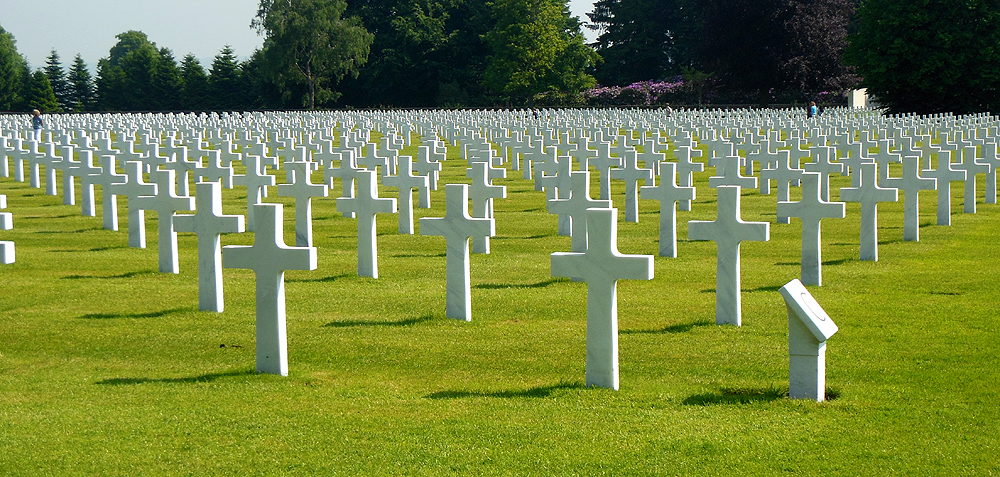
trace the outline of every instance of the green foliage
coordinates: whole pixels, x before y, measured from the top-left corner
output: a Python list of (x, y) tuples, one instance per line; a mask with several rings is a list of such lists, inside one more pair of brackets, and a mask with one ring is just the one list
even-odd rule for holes
[(301, 105), (312, 109), (337, 99), (340, 94), (333, 89), (340, 80), (349, 74), (356, 74), (358, 68), (366, 62), (373, 37), (355, 17), (341, 18), (347, 4), (342, 0), (261, 0), (253, 26), (266, 37), (263, 52), (264, 70), (289, 95), (293, 90), (287, 87), (294, 85), (305, 85), (308, 93), (301, 97)]
[(171, 50), (160, 47), (158, 61), (154, 62), (151, 80), (152, 97), (147, 100), (148, 109), (159, 111), (171, 111), (181, 109), (182, 102), (183, 80), (181, 73)]
[(242, 109), (248, 92), (242, 88), (240, 66), (234, 51), (230, 46), (226, 45), (214, 59), (212, 65), (209, 76), (208, 83), (212, 107), (215, 111), (230, 111)]
[(68, 111), (72, 111), (74, 105), (71, 99), (71, 88), (66, 76), (66, 73), (61, 63), (60, 58), (55, 49), (52, 49), (50, 54), (47, 58), (46, 65), (44, 71), (50, 83), (58, 104), (58, 112)]
[(164, 90), (171, 88), (171, 84), (169, 67), (160, 71), (162, 83), (154, 88), (153, 79), (162, 56), (154, 43), (149, 42), (147, 36), (142, 32), (131, 30), (115, 36), (120, 41), (111, 48), (108, 58), (100, 60), (98, 65), (97, 92), (101, 109), (113, 111), (136, 111), (156, 109), (161, 98), (157, 94), (158, 87)]
[(33, 109), (37, 109), (43, 113), (58, 112), (59, 107), (51, 85), (47, 76), (43, 70), (36, 70), (31, 76), (26, 86), (24, 95), (26, 107), (25, 110), (29, 111)]
[(485, 40), (491, 51), (484, 74), (484, 84), (508, 104), (524, 105), (537, 94), (550, 90), (576, 93), (595, 84), (594, 78), (585, 72), (598, 60), (598, 56), (584, 44), (578, 19), (570, 16), (565, 2), (560, 0), (497, 0), (491, 3), (494, 28), (486, 34)]
[(96, 107), (96, 95), (94, 83), (91, 74), (87, 65), (79, 53), (74, 57), (74, 62), (68, 73), (68, 79), (70, 95), (69, 99), (72, 106), (72, 111), (78, 112), (89, 111), (93, 111)]
[(25, 73), (28, 68), (26, 60), (21, 56), (16, 47), (16, 41), (12, 35), (0, 26), (0, 111), (11, 111), (21, 108), (23, 90), (28, 77)]
[(994, 0), (922, 0), (917, 7), (912, 1), (894, 0), (863, 0), (858, 11), (857, 30), (849, 38), (850, 44), (847, 61), (857, 66), (863, 84), (878, 102), (893, 112), (914, 112), (918, 113), (992, 111), (1000, 111), (1000, 4)]
[(193, 111), (199, 111), (207, 109), (209, 98), (208, 76), (200, 62), (194, 55), (189, 53), (183, 57), (180, 67), (182, 80), (181, 109)]

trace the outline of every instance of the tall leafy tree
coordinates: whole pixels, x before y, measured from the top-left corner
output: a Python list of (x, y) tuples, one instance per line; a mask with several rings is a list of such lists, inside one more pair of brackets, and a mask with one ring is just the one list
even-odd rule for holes
[(139, 31), (131, 30), (115, 36), (119, 41), (111, 48), (108, 58), (101, 59), (98, 63), (98, 75), (96, 83), (101, 110), (143, 110), (152, 109), (148, 99), (154, 95), (152, 85), (153, 69), (161, 56), (155, 44), (149, 41), (145, 33)]
[(252, 24), (265, 38), (263, 54), (265, 69), (288, 94), (292, 94), (294, 85), (305, 85), (307, 93), (301, 98), (302, 105), (312, 109), (338, 98), (340, 94), (334, 90), (337, 83), (348, 74), (356, 74), (359, 67), (366, 62), (373, 37), (356, 17), (342, 18), (347, 5), (344, 0), (261, 0), (257, 15)]
[(59, 56), (55, 49), (52, 49), (50, 54), (47, 58), (46, 65), (43, 70), (48, 78), (57, 101), (59, 111), (72, 111), (73, 105), (70, 99), (70, 86), (67, 80), (65, 71), (63, 67)]
[(160, 48), (158, 57), (154, 64), (150, 81), (152, 94), (148, 100), (149, 109), (163, 111), (177, 110), (181, 108), (181, 93), (183, 89), (183, 77), (171, 50), (164, 48)]
[(94, 110), (96, 106), (96, 94), (93, 79), (87, 65), (80, 54), (77, 54), (71, 67), (68, 73), (68, 80), (70, 95), (70, 101), (72, 105), (72, 111), (81, 112)]
[(579, 21), (570, 15), (566, 3), (560, 0), (496, 0), (493, 4), (494, 28), (486, 34), (485, 40), (490, 48), (490, 54), (484, 76), (485, 85), (500, 96), (501, 101), (519, 105), (527, 103), (534, 95), (550, 90), (576, 92), (594, 85), (595, 81), (586, 71), (599, 57), (584, 44)]
[(594, 46), (603, 60), (596, 68), (595, 75), (599, 82), (608, 85), (622, 85), (644, 80), (661, 79), (681, 74), (684, 68), (697, 68), (698, 46), (704, 24), (703, 12), (704, 2), (699, 0), (597, 0), (593, 12), (588, 14), (591, 23), (588, 27), (600, 32)]
[(27, 62), (16, 48), (16, 41), (12, 35), (0, 26), (0, 111), (12, 111), (20, 108), (22, 104), (22, 94), (27, 77), (24, 73), (27, 69)]
[(182, 78), (181, 109), (195, 111), (201, 111), (210, 109), (209, 104), (209, 95), (208, 78), (204, 69), (200, 62), (194, 55), (189, 53), (183, 57), (180, 68)]
[(212, 108), (216, 110), (226, 111), (240, 109), (244, 101), (245, 92), (240, 79), (240, 66), (232, 46), (226, 45), (214, 59), (209, 74), (208, 83), (211, 100)]
[(844, 63), (843, 58), (847, 43), (848, 28), (855, 11), (854, 0), (789, 0), (787, 5), (791, 15), (784, 25), (787, 52), (782, 58), (782, 69), (790, 88), (811, 96), (823, 91), (838, 92), (857, 87), (859, 80), (853, 67)]
[(59, 106), (48, 78), (43, 70), (37, 70), (32, 73), (25, 89), (25, 102), (28, 107), (24, 109), (37, 109), (42, 112), (54, 112), (58, 111)]
[(858, 10), (857, 31), (850, 36), (847, 59), (856, 66), (864, 87), (892, 112), (915, 112), (919, 113), (950, 112), (1000, 111), (1000, 3), (992, 0), (863, 0)]

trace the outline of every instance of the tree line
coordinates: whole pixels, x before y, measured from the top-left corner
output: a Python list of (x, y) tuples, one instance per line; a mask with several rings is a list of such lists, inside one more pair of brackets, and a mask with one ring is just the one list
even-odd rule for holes
[[(44, 68), (32, 71), (16, 50), (13, 37), (0, 28), (0, 110), (90, 111), (217, 110), (408, 107), (559, 106), (650, 104), (667, 102), (749, 104), (790, 103), (841, 97), (849, 88), (866, 87), (893, 111), (987, 111), (1000, 105), (1000, 8), (995, 0), (879, 0), (597, 0), (586, 24), (570, 14), (565, 0), (259, 0), (258, 12), (249, 25), (265, 38), (263, 46), (241, 62), (227, 45), (206, 69), (192, 54), (177, 60), (170, 49), (158, 46), (139, 31), (123, 32), (107, 57), (99, 60), (94, 78), (78, 54), (67, 72), (53, 50)], [(599, 33), (595, 42), (586, 44), (581, 29), (586, 26)]]

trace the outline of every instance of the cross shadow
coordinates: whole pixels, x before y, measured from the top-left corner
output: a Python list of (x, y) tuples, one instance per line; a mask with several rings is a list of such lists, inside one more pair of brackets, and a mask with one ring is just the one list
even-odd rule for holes
[[(771, 388), (724, 388), (715, 393), (703, 393), (690, 396), (683, 401), (683, 405), (697, 405), (701, 406), (718, 405), (749, 404), (761, 402), (768, 402), (788, 398), (788, 388)], [(827, 401), (834, 400), (840, 397), (840, 391), (836, 388), (826, 387), (824, 396)]]
[(445, 253), (440, 253), (436, 254), (395, 254), (391, 256), (398, 258), (430, 258), (441, 257), (445, 257), (448, 255)]
[(880, 240), (878, 241), (878, 245), (885, 245), (898, 243), (902, 243), (904, 241), (901, 239), (892, 239), (890, 240)]
[(849, 258), (845, 258), (843, 259), (831, 260), (822, 262), (822, 265), (827, 266), (833, 266), (855, 261), (855, 259)]
[(472, 286), (472, 288), (481, 289), (514, 289), (537, 288), (543, 288), (556, 283), (569, 281), (570, 280), (561, 278), (559, 279), (552, 279), (540, 282), (529, 284), (516, 284), (494, 283), (485, 283)]
[(395, 321), (378, 321), (366, 320), (344, 321), (337, 321), (326, 323), (323, 327), (343, 328), (352, 327), (404, 327), (413, 325), (432, 320), (434, 316), (429, 314), (424, 316)]
[(95, 275), (69, 275), (60, 278), (62, 279), (76, 280), (79, 279), (117, 279), (130, 278), (143, 275), (150, 275), (158, 273), (157, 271), (149, 270), (145, 270), (143, 271), (139, 271), (127, 272), (122, 274), (116, 275), (101, 276)]
[(106, 247), (101, 247), (93, 248), (88, 251), (93, 252), (99, 252), (113, 250), (120, 249), (124, 249), (128, 247), (124, 246), (108, 246)]
[(194, 310), (194, 307), (183, 307), (159, 311), (143, 313), (105, 313), (87, 314), (77, 317), (81, 319), (107, 319), (130, 318), (153, 318), (162, 317), (167, 315), (185, 312)]
[(777, 285), (775, 286), (763, 286), (750, 289), (743, 289), (742, 292), (775, 292), (780, 290), (784, 285)]
[(776, 266), (799, 266), (802, 264), (798, 262), (779, 262), (774, 264)]
[(682, 333), (687, 332), (696, 327), (698, 327), (714, 325), (714, 323), (704, 322), (692, 322), (694, 323), (689, 323), (669, 325), (662, 328), (654, 329), (623, 329), (619, 330), (619, 334), (661, 334)]
[(331, 282), (342, 279), (351, 277), (354, 275), (349, 273), (338, 275), (319, 278), (288, 279), (284, 280), (288, 283), (310, 283)]
[(69, 231), (35, 231), (34, 234), (69, 234), (82, 233), (97, 230), (104, 230), (100, 227), (91, 227), (93, 228), (80, 229)]
[(934, 291), (931, 291), (930, 294), (933, 295), (955, 296), (960, 296), (963, 294), (959, 292)]
[(424, 396), (424, 398), (431, 399), (457, 399), (473, 397), (483, 397), (508, 399), (515, 398), (542, 398), (550, 396), (553, 392), (562, 389), (585, 389), (585, 386), (579, 382), (560, 382), (559, 384), (547, 386), (542, 386), (531, 388), (524, 390), (510, 390), (487, 392), (489, 391), (459, 391), (453, 390), (436, 392)]
[(543, 234), (528, 236), (497, 236), (493, 238), (500, 240), (515, 239), (539, 239), (549, 237), (553, 237), (558, 234)]
[(112, 378), (98, 381), (94, 384), (101, 385), (121, 386), (124, 385), (134, 385), (148, 383), (185, 384), (202, 383), (213, 382), (223, 378), (245, 376), (256, 374), (254, 370), (246, 370), (242, 371), (233, 371), (221, 373), (215, 373), (198, 376), (183, 378), (162, 378), (158, 379), (148, 378)]

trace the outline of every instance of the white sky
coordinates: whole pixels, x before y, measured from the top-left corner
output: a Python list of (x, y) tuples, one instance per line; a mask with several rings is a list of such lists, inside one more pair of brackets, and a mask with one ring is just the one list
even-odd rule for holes
[[(58, 52), (64, 67), (68, 67), (78, 52), (93, 70), (98, 60), (107, 56), (110, 49), (117, 42), (116, 35), (129, 30), (143, 31), (157, 46), (171, 49), (178, 60), (191, 52), (208, 68), (212, 59), (227, 43), (233, 47), (240, 59), (244, 59), (263, 42), (249, 26), (259, 4), (257, 0), (0, 0), (0, 26), (14, 35), (19, 52), (27, 57), (33, 69), (45, 66), (45, 60), (53, 48)], [(593, 0), (570, 0), (571, 11), (583, 21), (587, 20), (585, 14), (592, 9)], [(590, 40), (595, 35), (587, 29), (583, 31)]]

